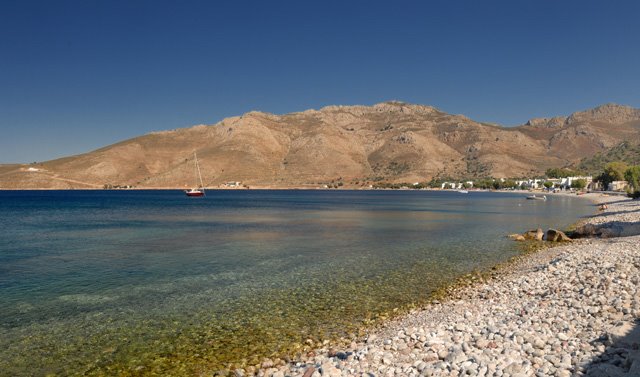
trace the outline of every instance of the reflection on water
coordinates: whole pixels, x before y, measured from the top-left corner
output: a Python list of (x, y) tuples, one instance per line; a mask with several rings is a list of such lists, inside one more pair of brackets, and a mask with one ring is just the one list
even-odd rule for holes
[(364, 323), (389, 310), (425, 300), (435, 288), (470, 270), (491, 266), (517, 253), (504, 235), (537, 227), (564, 227), (592, 211), (585, 202), (565, 197), (551, 197), (547, 202), (529, 201), (518, 195), (483, 193), (462, 194), (418, 191), (216, 191), (201, 199), (190, 199), (175, 191), (96, 191), (42, 192), (0, 192), (0, 370), (9, 375), (58, 373), (99, 375), (104, 374), (195, 373), (243, 363), (255, 364), (264, 356), (293, 352), (307, 339), (318, 340), (353, 334)]

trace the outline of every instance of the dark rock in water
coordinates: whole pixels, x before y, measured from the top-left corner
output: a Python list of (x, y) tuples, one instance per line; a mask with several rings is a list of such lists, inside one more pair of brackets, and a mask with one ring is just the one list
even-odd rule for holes
[(521, 235), (527, 240), (535, 240), (542, 241), (543, 239), (544, 234), (543, 229), (539, 228), (535, 230), (530, 230), (526, 232)]
[(555, 229), (549, 229), (546, 234), (546, 240), (552, 242), (569, 242), (573, 241), (563, 232)]

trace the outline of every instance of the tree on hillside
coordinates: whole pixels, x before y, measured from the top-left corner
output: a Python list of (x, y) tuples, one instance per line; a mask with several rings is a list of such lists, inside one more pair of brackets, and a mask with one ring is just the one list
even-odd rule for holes
[(552, 186), (553, 188), (554, 183), (550, 181), (545, 181), (543, 184), (545, 188), (550, 189)]
[(573, 181), (572, 182), (571, 187), (576, 189), (581, 190), (585, 188), (586, 186), (586, 180), (582, 179), (578, 179)]
[(491, 178), (482, 178), (480, 179), (479, 179), (474, 182), (474, 186), (477, 188), (485, 189), (489, 189), (493, 188), (493, 184), (494, 180)]
[(621, 161), (612, 162), (607, 164), (602, 174), (595, 179), (602, 183), (605, 190), (611, 182), (616, 181), (620, 181), (625, 179), (625, 173), (628, 168), (627, 164)]
[(517, 184), (514, 180), (508, 179), (503, 183), (503, 187), (506, 188), (516, 188)]
[(631, 192), (629, 192), (629, 196), (633, 197), (635, 199), (640, 197), (640, 165), (636, 165), (628, 168), (625, 172), (624, 176), (631, 188)]
[(640, 190), (640, 164), (635, 166), (630, 167), (625, 171), (624, 176), (625, 179), (634, 190)]
[(576, 176), (583, 175), (583, 172), (579, 171), (572, 170), (567, 168), (551, 168), (546, 170), (545, 175), (549, 178), (563, 178), (572, 176)]

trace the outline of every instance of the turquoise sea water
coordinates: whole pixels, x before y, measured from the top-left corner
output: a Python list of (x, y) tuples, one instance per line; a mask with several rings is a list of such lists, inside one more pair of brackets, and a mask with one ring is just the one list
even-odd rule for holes
[(236, 365), (256, 364), (263, 357), (299, 352), (304, 342), (353, 335), (358, 328), (381, 313), (424, 300), (436, 288), (469, 271), (494, 265), (518, 253), (514, 243), (503, 236), (539, 226), (563, 228), (594, 211), (589, 202), (568, 197), (552, 197), (547, 201), (528, 201), (516, 194), (409, 191), (248, 191), (210, 191), (205, 198), (188, 198), (178, 191), (0, 191), (0, 375), (151, 375), (193, 375)]

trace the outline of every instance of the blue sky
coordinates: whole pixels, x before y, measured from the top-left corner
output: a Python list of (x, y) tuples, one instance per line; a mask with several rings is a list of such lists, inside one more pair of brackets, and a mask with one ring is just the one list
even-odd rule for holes
[(393, 99), (435, 106), (447, 112), (464, 114), (476, 120), (511, 125), (521, 124), (531, 117), (561, 115), (612, 101), (640, 108), (640, 1), (537, 0), (533, 1), (265, 1), (0, 1), (0, 163), (39, 161), (80, 153), (144, 133), (217, 121), (252, 110), (284, 113), (335, 104), (370, 104)]

